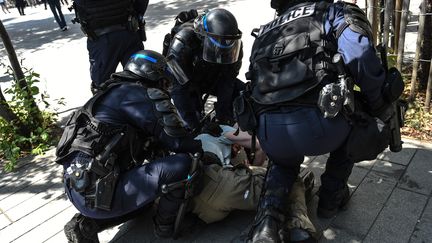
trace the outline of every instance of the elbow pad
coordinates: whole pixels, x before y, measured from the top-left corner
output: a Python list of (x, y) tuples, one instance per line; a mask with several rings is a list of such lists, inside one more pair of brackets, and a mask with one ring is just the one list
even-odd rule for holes
[(155, 109), (156, 115), (159, 119), (160, 122), (163, 127), (164, 132), (168, 135), (172, 137), (183, 137), (187, 135), (187, 132), (182, 123), (177, 113), (175, 106), (171, 103), (169, 95), (161, 90), (156, 88), (148, 88), (147, 91), (148, 96), (153, 104)]

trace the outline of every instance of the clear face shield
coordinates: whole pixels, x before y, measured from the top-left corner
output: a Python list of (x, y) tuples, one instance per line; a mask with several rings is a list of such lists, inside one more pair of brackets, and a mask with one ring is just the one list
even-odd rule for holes
[(167, 59), (168, 71), (174, 78), (179, 84), (183, 85), (190, 81), (189, 80), (189, 79), (182, 68), (178, 63), (175, 58), (171, 57), (168, 57)]
[(242, 34), (240, 30), (238, 30), (238, 34), (232, 35), (218, 35), (209, 31), (207, 25), (206, 15), (205, 14), (196, 18), (194, 22), (194, 28), (197, 33), (203, 37), (203, 59), (208, 62), (222, 64), (231, 64), (237, 62), (238, 60), (242, 44), (241, 39)]
[(203, 59), (208, 62), (222, 64), (231, 64), (237, 62), (238, 60), (241, 47), (241, 39), (226, 39), (223, 37), (215, 37), (208, 35), (204, 38), (203, 51)]

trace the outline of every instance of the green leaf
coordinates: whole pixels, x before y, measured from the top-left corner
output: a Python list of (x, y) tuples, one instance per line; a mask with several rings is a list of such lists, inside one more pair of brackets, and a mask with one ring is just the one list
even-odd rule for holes
[(41, 135), (41, 139), (46, 142), (46, 140), (47, 142), (49, 138), (49, 134), (45, 132), (44, 131)]
[(11, 151), (12, 154), (20, 154), (21, 149), (18, 147), (13, 147)]
[(31, 89), (32, 95), (36, 95), (39, 94), (39, 88), (36, 86), (32, 86)]

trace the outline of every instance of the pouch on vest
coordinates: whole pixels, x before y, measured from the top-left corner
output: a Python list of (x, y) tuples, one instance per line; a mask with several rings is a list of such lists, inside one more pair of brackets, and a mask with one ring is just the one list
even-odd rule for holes
[(258, 124), (257, 120), (253, 106), (253, 101), (251, 98), (251, 93), (249, 84), (247, 84), (245, 90), (241, 92), (239, 96), (235, 99), (233, 105), (234, 109), (234, 113), (237, 122), (242, 131), (251, 131), (255, 130)]
[[(319, 80), (315, 79), (314, 73), (311, 67), (310, 60), (303, 60), (303, 56), (310, 55), (311, 43), (310, 37), (308, 33), (302, 33), (295, 35), (287, 36), (273, 43), (258, 50), (252, 61), (252, 76), (255, 83), (254, 88), (253, 96), (260, 104), (270, 104), (283, 102), (292, 100), (302, 95), (307, 91), (318, 85)], [(285, 92), (282, 98), (275, 94), (283, 90), (287, 90), (290, 92)]]
[(353, 127), (348, 137), (346, 145), (346, 151), (349, 159), (354, 162), (359, 162), (365, 160), (371, 160), (375, 159), (380, 153), (384, 151), (389, 144), (390, 138), (390, 130), (387, 124), (376, 118), (371, 117), (367, 113), (363, 112), (357, 112), (351, 116), (351, 120), (353, 124)]
[(67, 122), (62, 135), (60, 139), (57, 147), (56, 154), (57, 157), (56, 162), (59, 163), (58, 161), (65, 156), (66, 156), (69, 151), (70, 147), (76, 136), (78, 128), (77, 125), (77, 118), (82, 113), (78, 111), (73, 113)]

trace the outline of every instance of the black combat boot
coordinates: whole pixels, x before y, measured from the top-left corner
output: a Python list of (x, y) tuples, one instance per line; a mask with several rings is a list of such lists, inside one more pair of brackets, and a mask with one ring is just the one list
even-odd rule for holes
[(284, 217), (282, 213), (278, 210), (270, 206), (264, 207), (266, 208), (260, 206), (256, 215), (250, 232), (249, 233), (249, 242), (256, 243), (277, 243), (281, 242), (281, 237), (280, 233), (282, 222), (284, 221)]
[(346, 183), (343, 188), (335, 191), (326, 190), (322, 185), (319, 190), (319, 200), (318, 204), (317, 213), (318, 217), (325, 218), (330, 218), (336, 215), (339, 210), (344, 209), (349, 200), (350, 196), (349, 189)]
[(176, 217), (171, 217), (166, 219), (162, 217), (161, 217), (159, 213), (155, 213), (157, 214), (153, 217), (154, 227), (154, 233), (156, 237), (161, 238), (169, 238), (173, 237), (174, 231), (175, 221)]
[(99, 243), (97, 234), (99, 228), (95, 221), (82, 215), (78, 213), (64, 226), (64, 230), (67, 240), (68, 238), (68, 243)]

